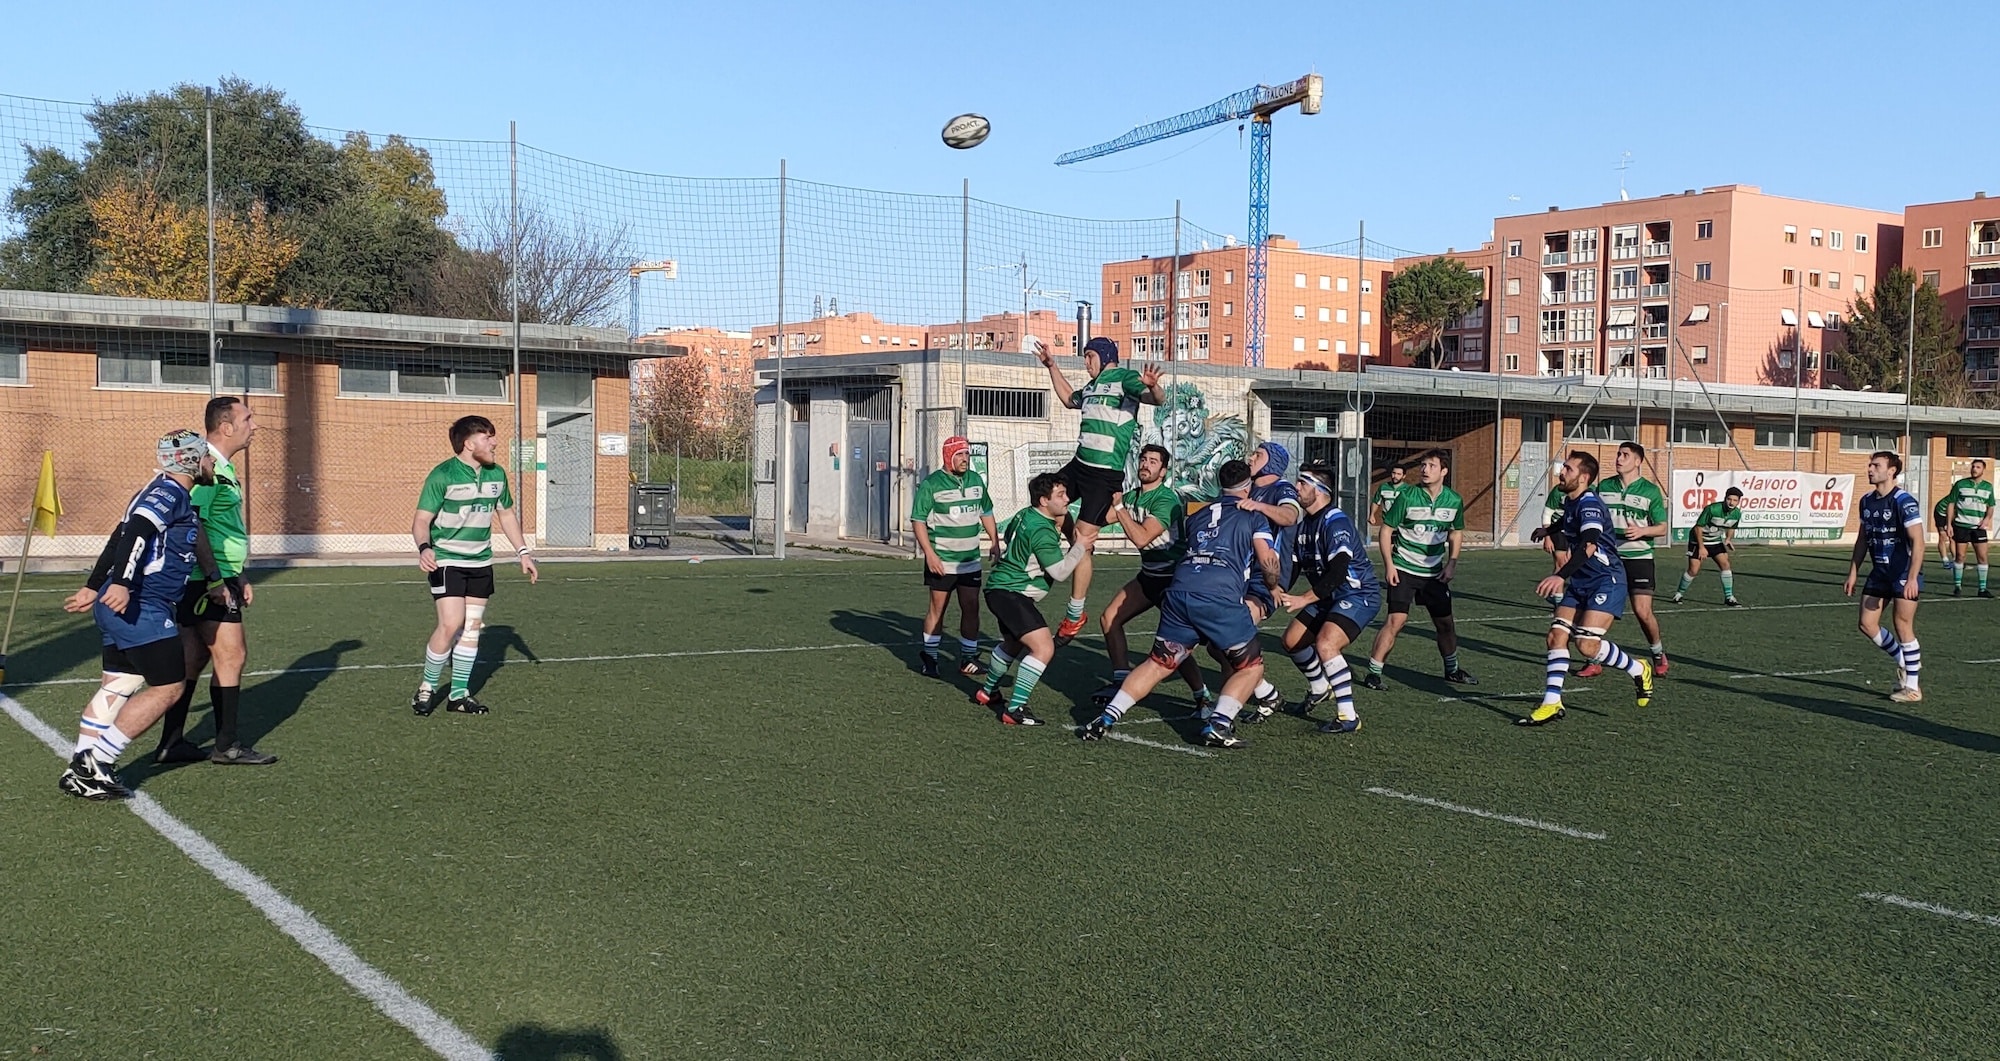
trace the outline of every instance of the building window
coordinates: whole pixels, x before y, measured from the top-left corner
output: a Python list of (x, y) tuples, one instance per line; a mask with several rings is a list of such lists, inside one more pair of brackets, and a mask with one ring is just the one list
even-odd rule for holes
[(1332, 278), (1327, 275), (1320, 275), (1318, 278), (1320, 290), (1331, 290)]
[(1819, 247), (1824, 246), (1824, 238), (1822, 230), (1814, 228), (1809, 231), (1810, 246)]
[(1692, 347), (1690, 351), (1690, 359), (1695, 363), (1707, 363), (1709, 356), (1709, 348), (1704, 345), (1698, 345)]
[(1860, 428), (1862, 429), (1842, 429), (1841, 434), (1841, 451), (1847, 452), (1870, 453), (1885, 450), (1896, 451), (1900, 440), (1896, 430), (1886, 429)]
[(1506, 294), (1510, 296), (1519, 296), (1521, 293), (1521, 282), (1519, 278), (1509, 278), (1506, 287)]
[(1233, 270), (1225, 270), (1224, 275), (1224, 285), (1233, 285)]
[(1223, 305), (1222, 317), (1233, 317), (1233, 302), (1225, 301)]
[(1829, 245), (1832, 249), (1839, 250), (1844, 249), (1844, 236), (1842, 231), (1838, 230), (1833, 230), (1829, 232)]
[(1211, 277), (1210, 270), (1204, 268), (1195, 271), (1195, 295), (1200, 296), (1205, 296), (1211, 293)]
[(26, 382), (26, 370), (25, 343), (10, 341), (0, 342), (0, 383), (22, 384)]
[(1186, 299), (1192, 296), (1192, 278), (1189, 270), (1179, 270), (1176, 275), (1176, 297), (1180, 299)]
[(1712, 263), (1708, 262), (1697, 262), (1695, 269), (1695, 280), (1700, 281), (1708, 281), (1712, 280)]
[[(1114, 309), (1111, 313), (1111, 324), (1117, 324), (1121, 323), (1121, 312)], [(867, 342), (867, 337), (863, 336), (863, 341)]]
[(1343, 339), (1335, 341), (1335, 353), (1343, 355), (1348, 353), (1347, 342)]
[(969, 387), (966, 391), (965, 412), (969, 416), (1011, 419), (1046, 419), (1046, 399), (1049, 392), (1044, 388)]
[(1328, 351), (1330, 347), (1330, 343), (1328, 339), (1322, 338), (1317, 340), (1317, 349), (1322, 352)]
[(1194, 347), (1192, 353), (1192, 359), (1199, 360), (1206, 360), (1209, 356), (1209, 335), (1205, 333), (1199, 333), (1194, 336)]
[(1512, 372), (1518, 372), (1520, 369), (1520, 355), (1511, 353), (1504, 356), (1504, 363), (1505, 371)]
[(497, 365), (491, 367), (453, 363), (443, 359), (390, 358), (365, 355), (344, 360), (339, 369), (339, 391), (345, 395), (411, 397), (468, 400), (503, 400), (507, 397), (505, 371)]
[(1700, 419), (1680, 419), (1675, 423), (1674, 440), (1677, 444), (1708, 446), (1720, 446), (1727, 441), (1720, 424), (1712, 420)]
[(1794, 269), (1790, 268), (1784, 268), (1781, 272), (1781, 284), (1788, 287), (1796, 285), (1797, 280), (1797, 275)]
[(1804, 446), (1794, 446), (1793, 423), (1781, 421), (1760, 421), (1755, 426), (1754, 445), (1758, 448), (1791, 449), (1796, 448), (1811, 449), (1813, 445), (1813, 427), (1803, 427), (1799, 436), (1804, 442)]
[(1365, 278), (1360, 281), (1360, 289), (1361, 293), (1366, 294), (1373, 292), (1373, 283), (1372, 279)]
[(1507, 244), (1507, 256), (1511, 258), (1523, 257), (1522, 242), (1518, 240), (1510, 240)]
[(1345, 277), (1338, 277), (1336, 280), (1336, 290), (1339, 292), (1347, 292), (1349, 289), (1349, 280)]
[(1865, 274), (1856, 274), (1853, 278), (1853, 291), (1858, 294), (1866, 292), (1866, 279)]
[(1294, 352), (1304, 352), (1306, 349), (1306, 340), (1302, 337), (1294, 337), (1292, 341), (1292, 348)]
[(1303, 305), (1294, 305), (1292, 315), (1294, 320), (1302, 320), (1306, 319), (1306, 307)]
[[(199, 390), (207, 390), (212, 386), (210, 361), (200, 350), (183, 347), (163, 349), (102, 344), (97, 354), (99, 386)], [(222, 353), (219, 377), (214, 383), (222, 393), (277, 393), (275, 353), (224, 349)]]
[(1822, 273), (1818, 270), (1812, 270), (1807, 272), (1807, 285), (1813, 287), (1817, 288), (1822, 286)]
[(1504, 330), (1506, 334), (1519, 334), (1520, 330), (1520, 317), (1511, 315), (1506, 317)]
[(1224, 333), (1222, 345), (1225, 349), (1229, 348), (1233, 348), (1233, 333)]
[(1926, 271), (1921, 274), (1923, 284), (1934, 289), (1939, 289), (1941, 275), (1939, 271)]
[(1922, 231), (1921, 246), (1926, 249), (1942, 247), (1943, 228), (1927, 228)]
[(1325, 306), (1318, 309), (1318, 321), (1323, 323), (1330, 322), (1331, 318), (1331, 310)]
[(1365, 357), (1370, 356), (1371, 352), (1369, 342), (1364, 340), (1359, 342), (1359, 356)]
[(1633, 425), (1630, 420), (1614, 420), (1601, 417), (1593, 417), (1577, 425), (1569, 437), (1574, 440), (1605, 442), (1612, 442), (1632, 440)]
[(1294, 278), (1294, 287), (1302, 289), (1307, 287), (1307, 274), (1303, 273), (1295, 273)]
[(1136, 276), (1132, 278), (1133, 290), (1133, 297), (1135, 301), (1143, 301), (1148, 298), (1150, 287), (1150, 276)]
[(1122, 294), (1122, 281), (1114, 280), (1112, 282), (1112, 294)]
[(1869, 240), (1867, 235), (1862, 233), (1855, 234), (1855, 251), (1858, 253), (1866, 253), (1869, 248)]
[(1344, 324), (1348, 322), (1348, 310), (1345, 308), (1339, 308), (1335, 313), (1336, 323)]
[(1826, 287), (1833, 290), (1838, 291), (1841, 286), (1841, 274), (1837, 271), (1829, 271), (1826, 275)]
[(1366, 326), (1371, 324), (1371, 312), (1365, 308), (1360, 311), (1360, 324)]
[(1702, 220), (1697, 222), (1696, 239), (1701, 240), (1713, 238), (1714, 224), (1713, 220)]
[(1797, 230), (1795, 226), (1785, 225), (1783, 231), (1783, 241), (1788, 244), (1795, 244), (1797, 241)]

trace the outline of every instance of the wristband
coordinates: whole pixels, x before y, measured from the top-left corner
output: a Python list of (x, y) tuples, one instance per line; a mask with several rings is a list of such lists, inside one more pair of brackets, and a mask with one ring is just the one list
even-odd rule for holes
[(204, 577), (207, 582), (213, 583), (222, 581), (222, 577), (218, 571), (204, 572)]
[(531, 547), (527, 546), (524, 546), (517, 550), (517, 558), (526, 557), (531, 555)]
[(417, 547), (417, 551), (420, 556), (426, 550), (435, 550), (432, 542), (424, 542)]

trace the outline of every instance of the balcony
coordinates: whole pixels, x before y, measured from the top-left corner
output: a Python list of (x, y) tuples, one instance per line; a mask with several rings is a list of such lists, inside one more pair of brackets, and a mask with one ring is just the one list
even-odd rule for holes
[(1637, 243), (1617, 245), (1612, 247), (1610, 256), (1612, 260), (1626, 260), (1637, 259), (1640, 255), (1640, 248)]
[(1648, 299), (1669, 297), (1671, 288), (1669, 283), (1645, 284), (1641, 290), (1642, 297)]
[(1566, 304), (1569, 300), (1567, 291), (1546, 291), (1541, 294), (1541, 304), (1546, 306)]
[(1566, 342), (1567, 329), (1553, 330), (1544, 329), (1539, 334), (1539, 339), (1542, 344), (1554, 345)]
[(2000, 325), (1968, 326), (1964, 335), (1967, 341), (1996, 340), (2000, 338)]
[(1665, 323), (1649, 323), (1642, 326), (1641, 332), (1642, 338), (1663, 340), (1668, 338), (1669, 325)]
[(1561, 266), (1569, 263), (1569, 255), (1567, 251), (1545, 252), (1542, 257), (1542, 266)]
[(1668, 242), (1649, 242), (1644, 245), (1644, 258), (1661, 258), (1670, 257), (1672, 252), (1672, 244)]
[(1982, 257), (2000, 255), (2000, 241), (1975, 241), (1971, 247), (1971, 257)]
[(1668, 370), (1666, 365), (1646, 365), (1643, 370), (1645, 379), (1663, 379), (1667, 378)]
[(1609, 298), (1614, 301), (1624, 301), (1635, 300), (1639, 298), (1639, 288), (1614, 286), (1609, 289)]
[(2000, 283), (1975, 283), (1967, 285), (1968, 298), (1975, 299), (2000, 298)]
[(1973, 388), (1983, 390), (1992, 389), (2000, 385), (2000, 368), (1967, 369), (1967, 381)]

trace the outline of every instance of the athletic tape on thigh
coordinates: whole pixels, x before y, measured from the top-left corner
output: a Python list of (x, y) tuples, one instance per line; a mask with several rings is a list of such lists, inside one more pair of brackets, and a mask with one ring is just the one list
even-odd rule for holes
[(1572, 622), (1559, 616), (1551, 618), (1551, 630), (1562, 630), (1568, 632), (1574, 632), (1575, 628)]
[(1579, 638), (1602, 639), (1607, 632), (1609, 628), (1575, 627), (1574, 632)]

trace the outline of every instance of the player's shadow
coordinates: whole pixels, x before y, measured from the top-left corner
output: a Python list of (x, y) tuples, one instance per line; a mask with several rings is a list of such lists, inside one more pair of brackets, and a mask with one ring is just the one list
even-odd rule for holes
[(520, 1024), (508, 1028), (494, 1044), (494, 1061), (623, 1061), (624, 1055), (604, 1029), (593, 1028), (570, 1031), (547, 1028), (538, 1024)]
[[(364, 642), (349, 639), (306, 653), (283, 668), (282, 672), (243, 688), (239, 705), (238, 738), (243, 745), (257, 746), (295, 715), (315, 689), (338, 670), (342, 654), (364, 647)], [(210, 688), (213, 672), (203, 674), (196, 688), (186, 738), (198, 744), (212, 744), (215, 734)], [(159, 734), (157, 726), (135, 743), (134, 748), (144, 747), (144, 752), (118, 773), (121, 782), (134, 789), (150, 777), (185, 764), (161, 765), (154, 762), (153, 753)]]
[(538, 665), (541, 661), (516, 628), (510, 625), (487, 625), (481, 631), (479, 660), (474, 666), (472, 676), (468, 683), (468, 691), (477, 691), (499, 669), (504, 666), (509, 653)]
[[(1763, 693), (1760, 698), (1780, 705), (1825, 716), (1884, 728), (1986, 754), (2000, 754), (2000, 735), (1957, 727), (1888, 707), (1874, 707), (1818, 697), (1783, 693)], [(1870, 696), (1880, 696), (1875, 690), (1829, 683), (1811, 683), (1827, 685), (1845, 692), (1858, 691)]]
[[(837, 609), (831, 613), (830, 624), (833, 628), (861, 642), (878, 646), (885, 652), (904, 662), (913, 672), (919, 668), (918, 643), (923, 621), (922, 617), (894, 611), (868, 612), (846, 609)], [(956, 650), (957, 612), (955, 604), (945, 617), (946, 659), (940, 662), (947, 662)]]
[[(102, 639), (97, 628), (86, 614), (76, 617), (82, 622), (53, 634), (27, 640), (25, 644), (17, 641), (7, 657), (6, 672), (10, 684), (16, 686), (30, 684), (37, 679), (54, 678), (88, 661), (90, 665), (89, 679), (101, 674)], [(79, 711), (92, 693), (80, 685), (77, 703)]]

